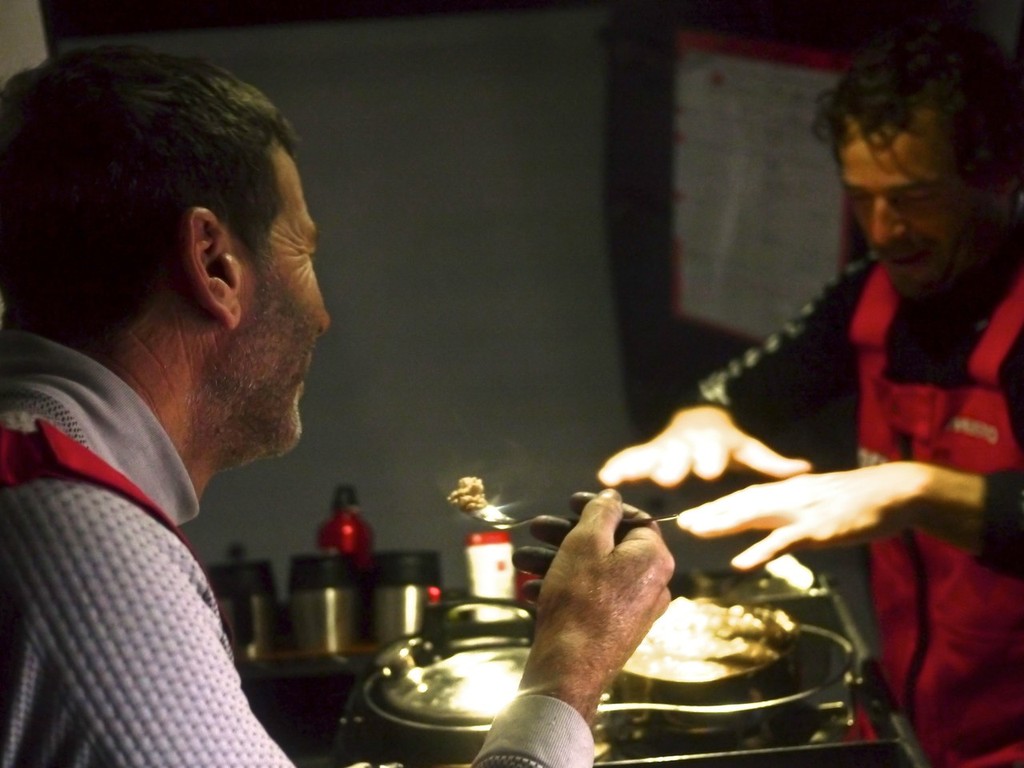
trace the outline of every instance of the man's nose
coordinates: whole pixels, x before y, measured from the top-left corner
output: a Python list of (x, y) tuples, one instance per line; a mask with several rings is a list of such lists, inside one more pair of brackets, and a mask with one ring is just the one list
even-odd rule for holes
[(331, 324), (331, 318), (324, 301), (322, 291), (320, 290), (319, 283), (314, 273), (314, 281), (312, 317), (318, 336), (322, 335), (327, 331)]
[(900, 213), (886, 197), (880, 195), (874, 199), (869, 218), (866, 235), (871, 245), (878, 247), (886, 245), (902, 237), (906, 231), (906, 223)]
[(331, 317), (321, 298), (317, 319), (318, 335), (322, 335), (327, 331), (331, 324)]

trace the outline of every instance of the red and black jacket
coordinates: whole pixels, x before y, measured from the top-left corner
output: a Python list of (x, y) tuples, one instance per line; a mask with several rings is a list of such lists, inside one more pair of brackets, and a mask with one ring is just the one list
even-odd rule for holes
[[(875, 605), (883, 641), (883, 666), (896, 697), (909, 712), (923, 747), (936, 766), (998, 766), (1024, 759), (1024, 581), (986, 566), (962, 550), (922, 533), (910, 533), (872, 544), (871, 574)], [(968, 383), (954, 387), (895, 381), (889, 375), (888, 336), (901, 301), (882, 268), (876, 266), (870, 275), (854, 315), (850, 336), (859, 353), (859, 452), (862, 465), (905, 458), (984, 474), (1024, 470), (1024, 455), (1014, 432), (1010, 407), (1000, 385), (1000, 369), (1024, 326), (1024, 270), (1018, 270), (1007, 294), (995, 310), (968, 360)]]

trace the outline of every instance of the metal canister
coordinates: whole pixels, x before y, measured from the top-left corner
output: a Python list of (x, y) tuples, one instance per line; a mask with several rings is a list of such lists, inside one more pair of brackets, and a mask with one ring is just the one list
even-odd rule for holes
[(335, 553), (306, 554), (292, 557), (289, 581), (289, 611), (295, 648), (301, 652), (315, 654), (340, 654), (356, 645), (359, 639), (358, 622), (358, 581), (354, 566), (347, 556)]
[(212, 565), (209, 572), (211, 583), (221, 611), (232, 630), (232, 643), (236, 656), (247, 659), (258, 659), (271, 653), (275, 644), (277, 609), (276, 593), (271, 565), (268, 560), (241, 560)]
[(440, 600), (440, 561), (438, 553), (433, 551), (387, 551), (378, 553), (375, 557), (375, 584), (373, 596), (373, 621), (374, 637), (379, 644), (386, 644), (398, 638), (418, 634), (422, 628), (423, 618), (427, 606)]

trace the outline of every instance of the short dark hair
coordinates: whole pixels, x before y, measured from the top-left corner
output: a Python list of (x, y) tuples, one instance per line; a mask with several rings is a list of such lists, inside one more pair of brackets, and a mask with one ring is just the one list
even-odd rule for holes
[(182, 215), (192, 206), (208, 207), (237, 234), (256, 259), (263, 258), (271, 225), (281, 204), (271, 156), (277, 145), (293, 156), (297, 140), (292, 127), (262, 92), (206, 61), (163, 54), (137, 47), (107, 46), (70, 52), (11, 77), (0, 93), (0, 289), (5, 305), (4, 323), (78, 347), (106, 340), (138, 312), (177, 241)]
[(1024, 99), (1019, 72), (992, 39), (978, 31), (954, 22), (931, 19), (918, 19), (878, 36), (857, 55), (835, 89), (822, 94), (815, 123), (815, 133), (830, 142), (836, 155), (848, 138), (849, 122), (853, 121), (864, 135), (885, 142), (907, 129), (916, 110), (921, 107), (935, 109), (948, 120), (958, 171), (963, 178), (982, 183), (1001, 182), (1020, 177), (1024, 153)]

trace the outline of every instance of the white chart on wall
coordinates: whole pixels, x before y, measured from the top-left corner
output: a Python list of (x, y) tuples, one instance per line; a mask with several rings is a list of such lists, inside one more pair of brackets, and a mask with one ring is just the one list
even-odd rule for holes
[(831, 54), (772, 43), (744, 41), (708, 34), (683, 32), (678, 35), (675, 74), (673, 158), (673, 255), (676, 278), (676, 314), (755, 339), (771, 332), (797, 313), (837, 271), (844, 259), (845, 225), (842, 191), (829, 147), (814, 136), (811, 127), (817, 95), (835, 84), (842, 63)]

